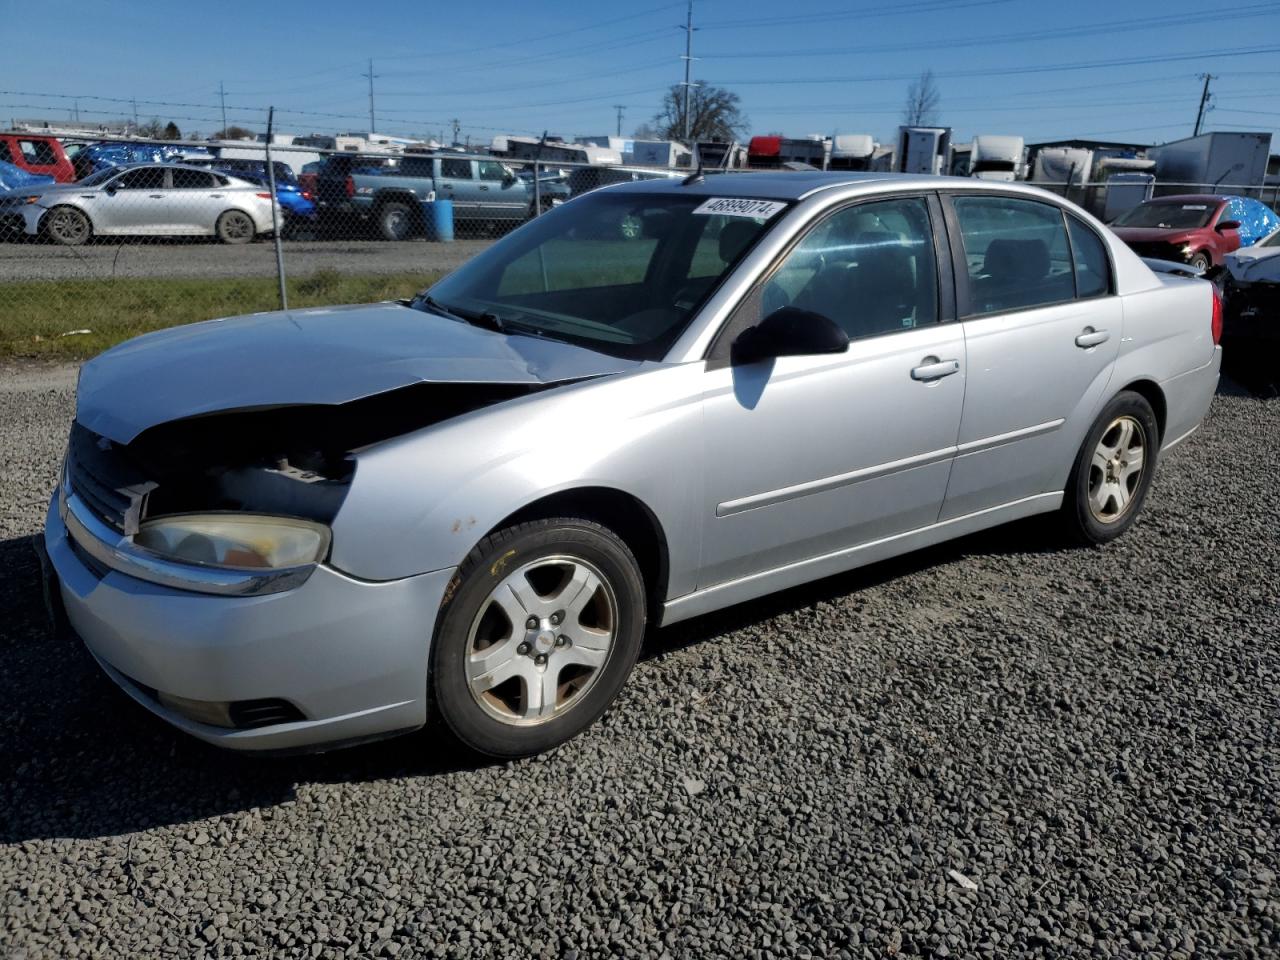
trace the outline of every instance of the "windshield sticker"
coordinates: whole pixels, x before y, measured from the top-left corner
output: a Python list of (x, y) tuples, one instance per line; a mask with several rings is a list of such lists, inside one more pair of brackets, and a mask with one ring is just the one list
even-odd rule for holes
[(787, 203), (778, 201), (732, 198), (714, 198), (706, 201), (692, 211), (692, 214), (734, 216), (762, 219), (768, 219), (786, 207)]

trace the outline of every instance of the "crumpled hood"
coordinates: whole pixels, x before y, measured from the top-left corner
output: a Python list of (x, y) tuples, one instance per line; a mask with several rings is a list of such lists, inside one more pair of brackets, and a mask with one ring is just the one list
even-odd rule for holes
[(368, 305), (294, 310), (207, 321), (148, 334), (110, 349), (82, 366), (78, 389), (76, 418), (85, 428), (125, 444), (145, 430), (161, 423), (215, 412), (316, 404), (340, 404), (420, 382), (508, 384), (547, 384), (623, 372), (640, 364), (576, 346), (528, 336), (495, 333), (391, 302)]

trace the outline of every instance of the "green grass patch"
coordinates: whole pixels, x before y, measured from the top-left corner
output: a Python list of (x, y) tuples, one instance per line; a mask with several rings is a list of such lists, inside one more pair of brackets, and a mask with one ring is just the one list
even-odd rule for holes
[[(209, 319), (279, 309), (278, 288), (276, 278), (208, 279), (145, 278), (141, 279), (27, 281), (0, 284), (0, 357), (27, 357), (57, 359), (83, 359), (145, 332)], [(350, 276), (325, 268), (307, 276), (289, 279), (288, 294), (290, 308), (373, 302), (412, 296), (442, 275), (437, 272), (367, 276)]]

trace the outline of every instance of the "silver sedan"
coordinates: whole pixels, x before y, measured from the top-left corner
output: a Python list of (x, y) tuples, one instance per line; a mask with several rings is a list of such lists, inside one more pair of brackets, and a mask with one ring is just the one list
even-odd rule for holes
[(609, 707), (632, 669), (646, 630), (1032, 514), (1054, 514), (1068, 537), (1101, 545), (1136, 521), (1163, 452), (1195, 431), (1219, 380), (1221, 307), (1212, 286), (1169, 264), (1154, 271), (1085, 211), (1032, 187), (948, 178), (793, 173), (708, 176), (618, 185), (584, 195), (527, 224), (412, 301), (246, 316), (154, 333), (111, 350), (84, 366), (62, 482), (50, 502), (45, 535), (53, 610), (131, 698), (205, 741), (248, 751), (351, 743), (420, 727), (434, 716), (470, 748), (503, 758), (545, 751), (582, 731)]
[(0, 196), (0, 223), (8, 223), (30, 236), (41, 235), (60, 245), (81, 245), (95, 236), (214, 236), (226, 244), (246, 243), (273, 229), (271, 195), (260, 186), (206, 169), (176, 164), (148, 164), (125, 168), (108, 168), (75, 183), (19, 189)]

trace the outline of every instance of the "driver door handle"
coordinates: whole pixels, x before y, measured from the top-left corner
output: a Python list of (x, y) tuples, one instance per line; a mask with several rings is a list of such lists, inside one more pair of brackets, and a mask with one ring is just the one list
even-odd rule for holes
[(956, 359), (939, 360), (935, 357), (926, 357), (922, 363), (911, 370), (911, 378), (920, 381), (936, 380), (957, 373), (960, 368), (960, 362)]
[(1107, 341), (1110, 336), (1109, 332), (1105, 330), (1096, 330), (1092, 327), (1086, 327), (1075, 339), (1075, 345), (1083, 349), (1087, 349), (1101, 344)]
[(150, 194), (149, 197), (153, 199), (163, 199), (164, 195), (162, 194)]

